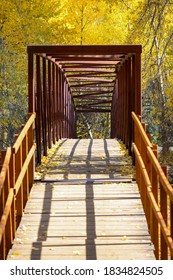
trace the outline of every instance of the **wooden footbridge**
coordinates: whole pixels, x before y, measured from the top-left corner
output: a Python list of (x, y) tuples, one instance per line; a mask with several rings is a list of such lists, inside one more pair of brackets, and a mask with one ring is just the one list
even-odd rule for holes
[[(173, 259), (173, 190), (167, 178), (167, 169), (159, 165), (157, 146), (152, 144), (150, 137), (146, 132), (146, 126), (141, 121), (141, 46), (137, 45), (107, 46), (28, 46), (28, 91), (29, 109), (28, 120), (15, 140), (14, 145), (1, 153), (0, 192), (0, 259), (16, 260), (31, 259), (39, 260), (44, 259), (86, 260), (107, 259), (111, 260), (118, 259), (148, 259)], [(109, 113), (111, 117), (111, 126), (110, 139), (77, 139), (76, 130), (76, 118), (81, 113)], [(34, 175), (36, 165), (40, 167), (39, 177)], [(48, 163), (43, 163), (42, 158)]]

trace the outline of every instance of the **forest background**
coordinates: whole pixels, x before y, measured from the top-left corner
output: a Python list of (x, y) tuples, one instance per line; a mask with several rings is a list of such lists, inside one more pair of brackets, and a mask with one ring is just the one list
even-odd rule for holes
[[(173, 162), (170, 147), (173, 146), (173, 0), (58, 0), (0, 0), (0, 112), (0, 150), (5, 148), (13, 143), (14, 135), (20, 128), (25, 119), (27, 112), (27, 57), (26, 46), (31, 44), (140, 44), (143, 46), (142, 61), (142, 87), (143, 119), (148, 125), (148, 130), (152, 135), (152, 140), (160, 145), (163, 151), (162, 161), (165, 163)], [(101, 138), (107, 136), (109, 116), (94, 114), (87, 121), (92, 131), (93, 137)], [(88, 137), (87, 129), (85, 125), (87, 117), (79, 116), (80, 137)], [(101, 128), (97, 124), (102, 124)]]

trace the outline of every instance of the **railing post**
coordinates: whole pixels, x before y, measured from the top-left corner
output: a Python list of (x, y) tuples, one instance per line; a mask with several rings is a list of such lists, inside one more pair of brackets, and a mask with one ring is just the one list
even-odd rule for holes
[[(141, 136), (138, 129), (136, 125), (135, 124), (134, 133), (134, 141), (138, 149), (140, 154), (141, 154), (141, 140), (142, 142)], [(141, 174), (140, 168), (138, 167), (138, 163), (136, 163), (136, 175), (137, 181), (139, 188), (139, 192), (140, 190), (141, 197), (143, 197), (143, 188), (141, 184), (142, 177)], [(138, 115), (137, 117), (140, 119), (140, 118)]]
[(48, 61), (48, 86), (47, 103), (47, 112), (48, 128), (48, 145), (49, 149), (50, 149), (52, 145), (51, 128), (51, 124), (52, 120), (51, 113), (52, 109), (51, 102), (51, 96), (52, 84), (51, 67), (51, 63), (52, 62)]
[(46, 59), (44, 58), (42, 59), (43, 65), (43, 70), (42, 68), (43, 74), (43, 99), (42, 116), (42, 127), (43, 143), (43, 155), (46, 156), (47, 156), (47, 78), (47, 74), (46, 70), (47, 68)]
[(57, 69), (54, 64), (53, 62), (52, 64), (52, 68), (51, 66), (52, 72), (52, 104), (51, 108), (52, 112), (52, 121), (53, 119), (52, 126), (52, 140), (53, 144), (55, 144), (58, 137), (57, 128), (57, 110), (58, 112), (57, 105), (57, 82), (58, 84), (57, 77)]
[[(6, 201), (8, 194), (8, 186), (6, 191), (6, 187), (3, 187), (2, 191), (1, 189), (0, 202), (0, 206), (1, 204), (0, 211), (0, 217), (2, 217), (4, 210)], [(0, 249), (0, 253), (1, 259), (5, 259), (6, 255), (6, 250), (7, 244), (6, 235), (5, 237), (6, 229), (4, 234), (3, 232), (1, 243)], [(6, 152), (6, 150), (2, 150), (1, 153), (1, 160), (3, 164), (5, 158)], [(6, 186), (6, 181), (5, 184)]]
[(55, 69), (56, 84), (55, 82), (56, 91), (55, 89), (56, 95), (56, 105), (55, 112), (56, 128), (56, 141), (60, 140), (59, 139), (59, 127), (58, 112), (58, 97), (59, 91), (58, 93), (59, 89), (59, 74), (58, 67), (56, 64)]
[[(11, 157), (9, 166), (10, 180), (10, 188), (13, 189), (13, 195), (14, 197), (14, 193), (15, 177), (15, 159), (12, 151), (12, 147), (10, 147), (11, 153)], [(12, 223), (12, 232), (13, 238), (14, 240), (16, 229), (16, 202), (14, 198), (13, 200), (12, 207), (11, 207)]]
[[(35, 165), (35, 157), (33, 156), (32, 160), (31, 160), (29, 165), (28, 168), (28, 177), (29, 193), (31, 189), (34, 181), (34, 177)], [(28, 140), (28, 151), (30, 150), (33, 145), (34, 141), (34, 123), (33, 123), (28, 131), (28, 136), (27, 134)], [(28, 120), (31, 115), (29, 112), (28, 116)]]
[(36, 119), (35, 123), (36, 131), (36, 135), (37, 153), (37, 163), (41, 164), (41, 152), (42, 148), (41, 133), (41, 132), (42, 112), (42, 96), (41, 81), (41, 77), (40, 62), (40, 58), (37, 54), (36, 59), (36, 91), (37, 89), (36, 98), (37, 102), (36, 103)]
[[(29, 192), (28, 176), (28, 171), (27, 171), (23, 179), (23, 209), (25, 206), (28, 198)], [(22, 167), (26, 159), (28, 152), (28, 137), (26, 134), (22, 142)], [(24, 127), (24, 125), (23, 125), (21, 129), (25, 128)]]
[[(21, 186), (17, 194), (15, 194), (16, 196), (16, 225), (18, 228), (19, 223), (22, 216), (23, 210), (23, 183), (21, 183)], [(15, 160), (15, 184), (16, 182), (18, 177), (21, 171), (22, 167), (22, 147), (21, 145), (16, 153), (15, 148), (12, 148), (12, 152), (14, 156)], [(18, 136), (17, 134), (15, 137), (15, 141), (17, 140)]]
[[(150, 166), (147, 155), (147, 149), (146, 145), (145, 145), (141, 135), (140, 136), (140, 148), (139, 150), (143, 161), (146, 169), (147, 173), (149, 172)], [(148, 206), (149, 206), (149, 202), (147, 194), (147, 189), (144, 185), (142, 181), (142, 186), (143, 200), (143, 204), (146, 216), (147, 222), (149, 222), (149, 210), (150, 210)], [(144, 131), (146, 132), (146, 127), (145, 123), (141, 123), (142, 126)]]
[(29, 112), (35, 112), (35, 105), (34, 88), (34, 56), (32, 52), (31, 53), (31, 48), (30, 50), (28, 46), (28, 98), (29, 96), (28, 103), (29, 101), (28, 106)]
[[(168, 204), (167, 194), (164, 189), (161, 183), (160, 186), (160, 208), (162, 216), (167, 227), (168, 223), (168, 219), (167, 208)], [(163, 234), (161, 230), (160, 236), (161, 252), (161, 260), (167, 260), (168, 258), (168, 249), (167, 244), (166, 242)], [(167, 178), (168, 174), (167, 168), (166, 166), (162, 166), (162, 169), (166, 176)]]
[[(170, 227), (171, 237), (173, 241), (173, 203), (170, 199)], [(171, 260), (173, 260), (173, 256), (171, 253)]]
[[(154, 244), (155, 249), (155, 253), (156, 259), (159, 259), (159, 228), (157, 219), (152, 208), (151, 207), (150, 218), (150, 232), (153, 244)], [(151, 171), (150, 178), (152, 187), (152, 191), (154, 196), (154, 198), (157, 204), (158, 204), (158, 188), (159, 184), (158, 177), (157, 173), (152, 164), (151, 166)], [(156, 145), (154, 145), (152, 149), (154, 154), (155, 154), (156, 158), (158, 158), (158, 146)]]

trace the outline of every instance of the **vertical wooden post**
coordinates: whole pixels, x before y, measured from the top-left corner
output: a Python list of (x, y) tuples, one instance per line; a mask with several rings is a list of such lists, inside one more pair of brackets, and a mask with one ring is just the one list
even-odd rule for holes
[(63, 71), (62, 73), (62, 100), (61, 109), (63, 113), (62, 128), (62, 137), (65, 138), (65, 99), (64, 101), (65, 97), (65, 79)]
[[(151, 208), (151, 218), (150, 216), (151, 221), (150, 223), (151, 225), (150, 230), (152, 241), (154, 245), (155, 251), (155, 255), (156, 259), (159, 259), (159, 229), (158, 222), (153, 210)], [(152, 191), (156, 202), (158, 205), (158, 188), (159, 184), (157, 172), (156, 171), (152, 164), (151, 169), (151, 174), (150, 181), (151, 179)], [(155, 145), (152, 150), (156, 157), (157, 159), (158, 157), (158, 147), (159, 146)]]
[[(3, 214), (4, 209), (5, 207), (5, 203), (8, 195), (9, 189), (7, 184), (6, 186), (7, 181), (6, 183), (6, 177), (5, 179), (4, 177), (5, 181), (4, 185), (1, 191), (0, 198), (0, 206), (1, 204), (0, 211), (0, 218)], [(1, 157), (2, 163), (4, 162), (7, 151), (6, 150), (2, 150), (1, 153)], [(5, 248), (5, 239), (1, 242), (4, 243), (3, 246)], [(4, 249), (2, 250), (3, 252), (4, 250)]]
[(131, 116), (132, 110), (133, 112), (132, 107), (132, 57), (129, 57), (128, 62), (128, 76), (129, 80), (128, 97), (128, 102), (129, 118), (128, 135), (129, 139), (128, 137), (129, 144), (128, 142), (129, 147), (128, 145), (129, 156), (130, 154), (132, 157), (132, 146), (134, 134), (134, 130), (133, 121)]
[[(170, 202), (170, 225), (171, 237), (173, 240), (173, 203), (171, 200)], [(171, 252), (171, 260), (173, 260), (173, 255)]]
[(28, 98), (29, 96), (28, 100), (29, 104), (28, 102), (28, 108), (29, 112), (35, 112), (35, 105), (34, 88), (34, 58), (33, 53), (32, 53), (30, 48), (28, 46)]
[(43, 114), (42, 121), (42, 128), (43, 144), (43, 155), (46, 156), (47, 156), (47, 79), (46, 64), (46, 60), (47, 59), (43, 58), (43, 106), (42, 110)]
[(56, 117), (55, 115), (56, 121), (56, 141), (58, 141), (59, 137), (59, 129), (58, 114), (58, 102), (59, 86), (59, 74), (58, 67), (56, 64), (55, 68), (56, 76)]
[(136, 114), (135, 101), (135, 97), (136, 91), (135, 87), (136, 83), (136, 66), (135, 59), (135, 55), (132, 55), (132, 71), (131, 86), (131, 110), (135, 112)]
[(67, 116), (66, 123), (67, 128), (65, 129), (67, 129), (66, 134), (66, 138), (69, 138), (69, 101), (70, 103), (69, 96), (69, 89), (67, 81), (66, 83), (66, 88), (67, 92), (66, 97), (66, 112)]
[[(18, 227), (22, 216), (23, 210), (23, 183), (21, 183), (21, 186), (17, 194), (16, 195), (16, 215), (17, 213), (16, 220), (16, 226)], [(21, 171), (22, 167), (22, 144), (16, 152), (15, 148), (13, 148), (13, 153), (15, 157), (15, 182), (16, 182)], [(17, 136), (14, 138), (17, 139)]]
[(114, 138), (115, 136), (115, 117), (116, 119), (115, 112), (115, 101), (116, 103), (115, 96), (115, 90), (116, 82), (115, 82), (113, 94), (112, 101), (111, 116), (111, 138)]
[[(35, 164), (35, 160), (34, 155), (33, 157), (29, 164), (28, 169), (28, 175), (29, 193), (33, 184), (34, 178)], [(28, 133), (28, 150), (29, 152), (32, 147), (34, 142), (34, 124), (31, 124), (33, 125), (29, 128)], [(28, 114), (28, 120), (31, 115), (32, 114)]]
[(63, 138), (63, 74), (61, 69), (60, 71), (60, 130), (61, 138)]
[[(161, 183), (160, 186), (160, 205), (161, 213), (165, 222), (166, 226), (168, 225), (168, 220), (167, 209), (168, 205), (167, 194), (164, 189)], [(168, 258), (168, 249), (167, 244), (164, 237), (163, 233), (161, 231), (161, 237), (160, 241), (161, 245), (161, 260), (167, 260)], [(167, 168), (166, 166), (162, 166), (163, 171), (167, 178)]]
[(52, 97), (53, 103), (52, 103), (53, 119), (52, 135), (53, 144), (55, 144), (56, 140), (56, 94), (55, 79), (55, 67), (53, 63), (52, 64), (52, 93), (53, 99)]
[(56, 143), (57, 137), (57, 133), (58, 135), (57, 130), (57, 82), (58, 84), (57, 77), (57, 69), (54, 64), (54, 85), (55, 99), (55, 110), (54, 108), (55, 112), (55, 139), (54, 139)]
[(51, 104), (51, 63), (52, 62), (48, 61), (48, 85), (47, 100), (47, 113), (48, 129), (48, 148), (50, 149), (52, 145), (51, 124), (51, 109), (52, 111)]
[[(28, 174), (28, 170), (27, 170), (23, 179), (23, 208), (25, 207), (29, 194), (29, 189)], [(22, 147), (22, 167), (24, 163), (28, 153), (28, 135), (25, 135), (24, 139), (23, 140), (21, 145)], [(23, 124), (22, 128), (22, 130), (24, 126)]]
[[(9, 168), (10, 172), (10, 186), (13, 190), (13, 194), (14, 196), (14, 192), (15, 178), (15, 159), (14, 155), (12, 151), (12, 147), (10, 147), (11, 151), (11, 156)], [(16, 212), (15, 207), (16, 207), (15, 203), (15, 199), (13, 199), (13, 203), (11, 209), (12, 221), (13, 225), (12, 223), (13, 229), (13, 238), (14, 240), (16, 229)]]
[[(0, 259), (4, 260), (5, 258), (6, 245), (6, 241), (5, 234), (4, 235), (3, 233), (2, 238), (0, 245)], [(0, 206), (1, 204), (0, 211), (0, 217), (2, 216), (5, 206), (5, 200), (6, 202), (5, 196), (5, 192), (4, 187), (3, 187), (0, 194)], [(3, 165), (3, 163), (5, 158), (6, 152), (7, 151), (1, 151), (1, 161)]]
[(136, 53), (135, 58), (135, 77), (136, 75), (135, 83), (135, 110), (136, 114), (141, 115), (141, 110), (142, 106), (141, 101), (142, 101), (141, 96), (141, 55), (140, 53)]
[(37, 54), (36, 59), (36, 91), (37, 89), (36, 98), (36, 119), (35, 123), (36, 129), (36, 135), (37, 153), (37, 163), (41, 164), (41, 149), (42, 145), (41, 136), (41, 132), (42, 114), (42, 97), (41, 80), (40, 63), (40, 58)]
[[(12, 209), (10, 209), (9, 215), (8, 215), (6, 224), (4, 233), (5, 245), (5, 250), (4, 255), (6, 260), (6, 258), (8, 253), (11, 247), (13, 239), (12, 224), (13, 224), (12, 219)], [(13, 189), (9, 189), (9, 196), (12, 196), (13, 198), (11, 199), (14, 199), (14, 197)], [(7, 176), (9, 176), (9, 169), (8, 172)], [(11, 206), (12, 208), (12, 205)]]
[(58, 81), (57, 86), (57, 126), (58, 138), (57, 140), (61, 138), (60, 133), (60, 91), (61, 87), (60, 74), (60, 70), (58, 65), (57, 67), (57, 74), (58, 78), (57, 76)]
[(68, 138), (68, 99), (69, 95), (68, 88), (68, 83), (66, 79), (65, 80), (66, 94), (65, 101), (66, 115), (66, 138)]

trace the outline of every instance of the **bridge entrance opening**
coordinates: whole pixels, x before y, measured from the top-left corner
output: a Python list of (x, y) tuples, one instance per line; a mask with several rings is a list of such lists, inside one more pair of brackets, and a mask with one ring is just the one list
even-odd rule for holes
[(104, 139), (108, 139), (110, 138), (111, 126), (111, 116), (109, 112), (105, 113), (101, 112), (102, 113), (86, 113), (80, 112), (82, 113), (77, 113), (76, 118), (76, 134), (77, 138), (84, 139), (89, 138)]

